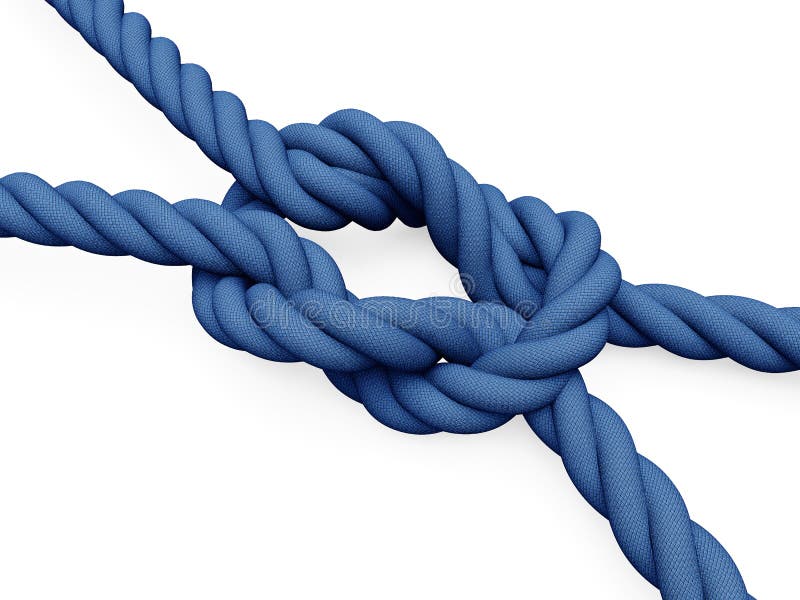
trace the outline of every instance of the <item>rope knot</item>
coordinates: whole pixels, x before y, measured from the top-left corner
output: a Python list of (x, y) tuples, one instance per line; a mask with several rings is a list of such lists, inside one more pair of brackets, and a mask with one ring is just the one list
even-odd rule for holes
[[(600, 249), (600, 233), (595, 221), (582, 212), (555, 214), (540, 199), (524, 197), (507, 204), (514, 221), (488, 219), (471, 223), (462, 211), (457, 267), (471, 301), (454, 298), (409, 299), (386, 297), (359, 299), (347, 290), (337, 264), (321, 247), (296, 235), (273, 203), (259, 201), (237, 182), (228, 193), (221, 207), (254, 235), (268, 260), (257, 276), (223, 276), (195, 268), (193, 299), (197, 316), (208, 332), (221, 342), (271, 360), (307, 362), (321, 368), (340, 390), (362, 403), (376, 419), (398, 430), (420, 433), (439, 431), (474, 432), (495, 428), (515, 415), (541, 408), (554, 401), (575, 370), (595, 358), (609, 337), (607, 307), (621, 283), (617, 263)], [(469, 239), (490, 239), (489, 246), (478, 242), (475, 250), (468, 245)], [(482, 186), (482, 198), (491, 197), (493, 187)], [(482, 252), (489, 259), (485, 265), (475, 257)]]

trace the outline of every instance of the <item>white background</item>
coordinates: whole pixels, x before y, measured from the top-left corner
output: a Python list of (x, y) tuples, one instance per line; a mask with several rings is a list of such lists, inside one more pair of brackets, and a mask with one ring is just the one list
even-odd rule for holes
[[(570, 483), (558, 459), (519, 420), (485, 435), (412, 437), (386, 430), (309, 366), (269, 363), (216, 344), (193, 319), (188, 271), (1, 240), (0, 597), (9, 599), (204, 598), (658, 598), (622, 556), (605, 520), (591, 510)], [(800, 15), (791, 3), (565, 3), (323, 2), (131, 0), (127, 8), (147, 14), (156, 32), (174, 38), (187, 60), (208, 67), (217, 88), (239, 93), (252, 115), (281, 125), (319, 119), (339, 108), (360, 107), (386, 119), (417, 121), (435, 133), (452, 157), (511, 196), (537, 194), (558, 210), (583, 209), (599, 220), (606, 249), (618, 259), (628, 281), (677, 283), (707, 294), (736, 292), (783, 306), (798, 304), (800, 95), (797, 73)], [(797, 591), (800, 376), (753, 373), (727, 360), (698, 364), (657, 349), (609, 349), (583, 370), (590, 389), (622, 414), (642, 451), (675, 480), (694, 518), (717, 535), (736, 560), (753, 595), (785, 599)], [(113, 192), (144, 187), (175, 201), (189, 196), (220, 200), (232, 179), (178, 133), (41, 1), (3, 0), (0, 10), (0, 64), (2, 68), (0, 172), (31, 171), (54, 183), (88, 179)], [(331, 234), (307, 233), (334, 254), (355, 294), (421, 296), (451, 293), (453, 270), (434, 252), (425, 232), (396, 225), (379, 234), (352, 227)]]

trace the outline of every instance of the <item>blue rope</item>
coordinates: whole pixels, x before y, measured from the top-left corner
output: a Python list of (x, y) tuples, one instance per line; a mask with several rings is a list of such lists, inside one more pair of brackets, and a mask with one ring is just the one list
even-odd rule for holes
[[(278, 130), (264, 121), (250, 120), (241, 101), (233, 94), (213, 90), (209, 74), (200, 66), (181, 63), (178, 47), (166, 38), (152, 38), (148, 20), (135, 13), (124, 13), (122, 0), (48, 0), (66, 21), (176, 127), (236, 179), (221, 205), (201, 199), (170, 203), (147, 191), (128, 191), (113, 196), (90, 183), (72, 182), (55, 188), (31, 174), (14, 174), (0, 179), (0, 234), (46, 245), (69, 245), (103, 255), (130, 255), (156, 264), (193, 266), (193, 307), (205, 331), (222, 343), (270, 360), (306, 362), (322, 369), (338, 389), (359, 402), (379, 421), (399, 431), (422, 434), (440, 431), (475, 433), (490, 430), (521, 414), (544, 443), (561, 456), (569, 476), (582, 495), (609, 522), (622, 551), (634, 567), (668, 599), (751, 599), (732, 559), (714, 537), (691, 519), (678, 490), (660, 469), (637, 452), (628, 428), (609, 406), (588, 393), (578, 369), (593, 359), (607, 342), (633, 347), (657, 345), (689, 359), (729, 358), (756, 370), (778, 372), (800, 368), (800, 308), (779, 308), (737, 295), (706, 297), (673, 285), (633, 285), (622, 280), (617, 262), (600, 248), (600, 231), (593, 219), (580, 211), (557, 214), (537, 198), (523, 197), (509, 202), (497, 188), (476, 182), (464, 168), (448, 158), (434, 137), (416, 124), (383, 121), (357, 110), (338, 111), (317, 125), (297, 124)], [(348, 291), (335, 261), (317, 244), (299, 237), (286, 220), (317, 230), (333, 230), (352, 222), (379, 231), (397, 218), (410, 226), (426, 226), (437, 250), (460, 271), (471, 301), (449, 298), (358, 298)]]

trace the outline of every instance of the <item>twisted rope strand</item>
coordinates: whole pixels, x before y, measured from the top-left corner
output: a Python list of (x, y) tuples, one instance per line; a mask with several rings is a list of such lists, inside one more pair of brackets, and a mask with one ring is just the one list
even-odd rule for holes
[[(213, 90), (210, 75), (199, 65), (182, 63), (177, 46), (168, 38), (152, 37), (150, 23), (139, 13), (125, 13), (122, 0), (47, 0), (97, 51), (182, 133), (194, 141), (209, 158), (232, 174), (248, 193), (299, 225), (318, 230), (338, 229), (353, 221), (369, 229), (384, 229), (396, 218), (411, 226), (427, 225), (436, 249), (470, 281), (467, 287), (471, 299), (501, 301), (511, 307), (541, 305), (541, 249), (532, 246), (514, 206), (495, 187), (477, 184), (467, 171), (448, 158), (434, 137), (417, 125), (399, 122), (384, 123), (364, 112), (352, 110), (337, 111), (317, 125), (297, 124), (278, 130), (265, 121), (249, 120), (243, 103), (232, 93)], [(707, 360), (728, 357), (752, 369), (769, 372), (791, 371), (800, 367), (800, 308), (782, 309), (739, 296), (705, 297), (680, 287), (668, 285), (633, 285), (625, 282), (608, 307), (610, 326), (609, 343), (634, 347), (657, 345), (686, 358)]]
[[(393, 414), (384, 412), (386, 425), (417, 433), (444, 430), (463, 433), (483, 431), (503, 424), (512, 416), (541, 407), (553, 400), (566, 381), (564, 374), (590, 361), (602, 348), (607, 332), (607, 316), (599, 309), (588, 321), (567, 331), (542, 337), (533, 323), (501, 304), (472, 302), (450, 298), (431, 298), (415, 301), (398, 298), (357, 298), (347, 290), (337, 265), (322, 248), (298, 236), (286, 221), (262, 207), (255, 209), (231, 195), (220, 205), (204, 200), (187, 200), (171, 205), (153, 193), (132, 190), (114, 196), (87, 182), (72, 182), (54, 188), (34, 175), (19, 173), (0, 178), (0, 234), (46, 245), (69, 245), (101, 255), (129, 255), (161, 265), (193, 265), (193, 303), (199, 321), (214, 338), (229, 346), (271, 360), (307, 362), (326, 370), (332, 379), (366, 376), (365, 371), (376, 369), (425, 380), (424, 386), (445, 406), (425, 427), (402, 425), (405, 413), (397, 402)], [(370, 408), (379, 402), (366, 392), (351, 393)], [(529, 355), (540, 358), (513, 361), (513, 355)], [(462, 423), (455, 418), (463, 413), (473, 419)], [(504, 393), (501, 402), (494, 397), (499, 389)]]
[(524, 415), (530, 427), (554, 451), (560, 455), (572, 481), (587, 501), (609, 521), (622, 551), (639, 573), (659, 589), (664, 599), (751, 599), (732, 559), (714, 537), (690, 519), (682, 498), (672, 482), (655, 464), (637, 453), (629, 431), (621, 419), (608, 405), (587, 393), (581, 377), (577, 373), (553, 404)]

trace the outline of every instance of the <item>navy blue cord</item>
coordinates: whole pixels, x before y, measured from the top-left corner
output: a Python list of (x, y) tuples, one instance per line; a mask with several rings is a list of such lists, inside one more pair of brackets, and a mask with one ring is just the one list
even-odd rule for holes
[[(152, 38), (148, 21), (136, 13), (125, 14), (122, 0), (48, 0), (71, 25), (182, 132), (236, 179), (221, 205), (199, 199), (170, 204), (150, 192), (130, 191), (113, 196), (85, 181), (53, 187), (33, 175), (16, 174), (0, 179), (0, 234), (48, 245), (70, 245), (102, 255), (130, 255), (161, 265), (193, 265), (193, 306), (198, 319), (209, 334), (226, 345), (270, 360), (307, 362), (322, 369), (339, 390), (362, 403), (377, 420), (397, 430), (420, 434), (438, 432), (476, 433), (496, 428), (520, 413), (550, 449), (560, 454), (570, 477), (587, 502), (608, 519), (620, 547), (633, 566), (668, 599), (751, 599), (732, 559), (715, 538), (691, 520), (679, 492), (661, 470), (637, 452), (627, 427), (611, 408), (587, 392), (578, 368), (592, 360), (607, 342), (629, 346), (659, 345), (679, 355), (700, 360), (727, 357), (761, 371), (789, 371), (800, 367), (800, 308), (779, 308), (737, 296), (706, 297), (672, 285), (632, 285), (622, 280), (616, 260), (601, 250), (599, 229), (591, 217), (581, 212), (555, 213), (537, 198), (523, 197), (509, 202), (495, 187), (477, 183), (464, 168), (449, 159), (430, 132), (407, 122), (383, 122), (359, 110), (338, 111), (318, 125), (298, 124), (278, 130), (264, 121), (249, 120), (242, 102), (231, 93), (213, 91), (208, 73), (197, 65), (181, 64), (178, 48), (166, 38)], [(426, 225), (438, 251), (459, 270), (472, 302), (453, 298), (408, 299), (383, 297), (359, 299), (349, 292), (333, 259), (319, 246), (298, 236), (285, 219), (318, 230), (337, 229), (353, 221), (372, 229), (385, 228), (396, 218), (411, 226)]]

